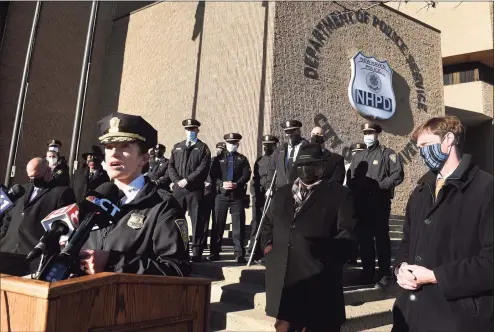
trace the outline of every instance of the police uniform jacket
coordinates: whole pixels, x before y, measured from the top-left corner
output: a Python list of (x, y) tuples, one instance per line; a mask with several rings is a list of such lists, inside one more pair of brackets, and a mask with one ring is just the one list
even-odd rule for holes
[(24, 185), (26, 191), (24, 195), (18, 199), (14, 207), (6, 216), (0, 232), (0, 251), (24, 254), (28, 254), (38, 243), (40, 239), (45, 232), (41, 224), (41, 220), (53, 211), (76, 202), (75, 196), (72, 188), (64, 186), (56, 186), (52, 183), (48, 188), (42, 189), (32, 201), (29, 201), (33, 191), (33, 186), (30, 182), (29, 184)]
[[(369, 149), (358, 152), (354, 155), (349, 169), (352, 179), (349, 183), (349, 187), (359, 195), (358, 191), (367, 190), (369, 191), (369, 195), (375, 195), (378, 193), (384, 193), (384, 197), (393, 198), (395, 187), (401, 184), (404, 178), (404, 173), (402, 164), (396, 153), (392, 150), (377, 143)], [(356, 168), (364, 166), (367, 170), (366, 173), (366, 177), (375, 181), (376, 183), (376, 190), (371, 186), (363, 186), (354, 179)], [(361, 166), (358, 166), (362, 163), (365, 163)]]
[(163, 189), (168, 190), (171, 182), (168, 173), (168, 167), (169, 161), (166, 157), (162, 157), (157, 161), (150, 163), (150, 167), (146, 175), (152, 180), (157, 181), (158, 186)]
[(169, 162), (168, 171), (171, 181), (176, 185), (181, 179), (186, 179), (188, 183), (186, 187), (189, 191), (200, 190), (204, 190), (204, 181), (206, 180), (209, 170), (211, 155), (210, 151), (207, 145), (198, 139), (195, 144), (188, 148), (186, 146), (186, 140), (183, 141), (174, 145)]
[(401, 289), (394, 306), (394, 332), (411, 331), (463, 332), (468, 331), (484, 332), (493, 331), (494, 311), (493, 292), (494, 264), (493, 239), (494, 205), (493, 176), (482, 171), (471, 162), (471, 156), (464, 154), (460, 165), (446, 181), (435, 202), (434, 198), (437, 176), (434, 172), (429, 172), (419, 180), (407, 204), (402, 239), (394, 262), (399, 263), (405, 262), (422, 266), (433, 270), (438, 284), (423, 285), (418, 291), (408, 291)]
[(287, 185), (277, 190), (269, 207), (261, 231), (261, 247), (265, 249), (267, 245), (272, 244), (274, 248), (266, 255), (266, 290), (267, 294), (266, 313), (270, 316), (300, 324), (309, 328), (318, 328), (324, 331), (331, 326), (341, 325), (345, 320), (345, 306), (342, 285), (343, 266), (348, 259), (347, 254), (352, 253), (355, 243), (353, 232), (356, 219), (350, 190), (335, 182), (322, 181), (302, 206), (298, 213), (294, 216), (294, 206), (295, 202), (292, 191), (292, 185)]
[(206, 196), (209, 195), (216, 195), (216, 183), (212, 180), (211, 175), (211, 168), (217, 156), (215, 156), (211, 158), (210, 163), (210, 170), (207, 177), (206, 182), (210, 183), (211, 184), (207, 187), (205, 187), (204, 195)]
[[(272, 180), (274, 176), (275, 171), (277, 172), (276, 177), (275, 184), (275, 188), (279, 188), (283, 186), (288, 184), (292, 184), (297, 178), (297, 172), (295, 167), (290, 167), (286, 165), (286, 161), (288, 150), (288, 143), (285, 142), (277, 147), (271, 157), (268, 170), (267, 182), (265, 184), (265, 189), (268, 190)], [(302, 139), (301, 147), (310, 143), (306, 140)]]
[(234, 169), (232, 182), (238, 186), (233, 190), (227, 190), (223, 188), (223, 182), (227, 181), (228, 171), (228, 157), (229, 153), (227, 151), (223, 151), (215, 160), (212, 165), (211, 176), (212, 180), (215, 182), (218, 195), (230, 196), (232, 198), (244, 198), (246, 191), (247, 183), (249, 182), (251, 174), (251, 170), (248, 159), (243, 155), (237, 152), (233, 153), (234, 163)]
[(70, 183), (69, 168), (65, 160), (66, 159), (60, 159), (56, 167), (52, 170), (54, 182), (55, 185), (60, 186), (70, 186)]
[(184, 212), (180, 207), (178, 203), (168, 192), (159, 188), (147, 179), (145, 185), (131, 202), (120, 206), (121, 210), (117, 216), (117, 222), (102, 230), (93, 231), (85, 248), (102, 250), (111, 252), (105, 270), (113, 272), (173, 276), (187, 276), (190, 272), (187, 223)]
[(109, 182), (110, 180), (106, 171), (101, 168), (95, 171), (90, 181), (89, 176), (90, 170), (85, 162), (83, 165), (74, 172), (72, 183), (72, 187), (74, 191), (77, 202), (80, 202), (85, 196), (87, 192), (91, 190), (95, 190), (97, 187), (106, 182)]
[(344, 162), (344, 158), (340, 155), (336, 153), (333, 153), (326, 149), (324, 149), (323, 153), (324, 173), (322, 178), (327, 180), (336, 182), (340, 184), (344, 183), (345, 176), (346, 174)]
[(272, 155), (267, 155), (265, 154), (257, 159), (254, 165), (252, 182), (251, 183), (251, 195), (256, 197), (257, 196), (264, 196), (267, 188), (270, 186), (270, 183), (267, 184), (268, 180), (268, 171), (270, 160)]

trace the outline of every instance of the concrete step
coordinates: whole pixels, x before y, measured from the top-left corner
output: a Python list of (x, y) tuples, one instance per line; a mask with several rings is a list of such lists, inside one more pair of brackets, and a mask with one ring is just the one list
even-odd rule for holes
[[(223, 303), (212, 303), (210, 306), (210, 325), (211, 331), (261, 331), (274, 331), (275, 318), (267, 317), (263, 310), (249, 309), (243, 306)], [(342, 328), (342, 332), (354, 332), (386, 326), (392, 323), (391, 310), (394, 300), (390, 299), (369, 303), (365, 303), (358, 306), (345, 306), (347, 320)]]
[[(264, 310), (266, 305), (266, 295), (264, 286), (245, 283), (230, 284), (223, 282), (213, 282), (211, 289), (211, 303), (218, 302), (240, 305), (253, 309)], [(379, 301), (387, 299), (391, 299), (396, 297), (400, 288), (396, 285), (383, 289), (366, 285), (344, 288), (344, 297), (346, 305), (360, 305), (367, 302)]]

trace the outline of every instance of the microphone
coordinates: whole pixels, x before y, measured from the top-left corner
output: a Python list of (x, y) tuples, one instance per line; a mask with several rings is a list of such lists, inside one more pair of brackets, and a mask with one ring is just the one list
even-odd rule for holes
[(94, 192), (90, 192), (79, 205), (82, 220), (79, 225), (76, 231), (72, 233), (67, 244), (60, 254), (52, 256), (42, 270), (37, 279), (52, 282), (67, 279), (72, 271), (76, 271), (79, 266), (79, 252), (89, 237), (91, 231), (96, 224), (101, 228), (108, 226), (111, 222), (117, 218), (115, 217), (120, 210), (116, 204), (119, 197), (119, 188), (110, 181), (99, 186)]
[(60, 237), (60, 241), (65, 242), (78, 227), (79, 223), (79, 209), (78, 204), (74, 203), (72, 204), (53, 211), (42, 220), (41, 223), (45, 231), (51, 231), (53, 222), (60, 222), (64, 223), (69, 228), (68, 232)]
[(5, 186), (1, 185), (0, 186), (0, 214), (2, 214), (11, 208), (14, 204), (8, 195), (8, 191)]
[(61, 236), (69, 234), (70, 229), (66, 222), (61, 220), (57, 220), (52, 222), (50, 228), (42, 237), (39, 242), (31, 251), (27, 256), (26, 260), (31, 261), (45, 253), (54, 253), (59, 251), (59, 244)]

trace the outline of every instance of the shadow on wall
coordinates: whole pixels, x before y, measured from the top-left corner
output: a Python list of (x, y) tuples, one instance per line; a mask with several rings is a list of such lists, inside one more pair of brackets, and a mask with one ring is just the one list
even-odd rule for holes
[(412, 113), (410, 97), (411, 91), (407, 81), (402, 76), (395, 72), (394, 71), (392, 80), (396, 101), (396, 111), (394, 115), (391, 119), (384, 121), (375, 121), (381, 126), (385, 132), (395, 135), (406, 136), (413, 130), (414, 122)]
[(106, 114), (118, 111), (121, 84), (125, 49), (125, 45), (127, 37), (129, 21), (129, 15), (127, 15), (114, 21), (113, 23), (110, 41), (108, 51), (106, 65), (106, 69), (101, 104)]

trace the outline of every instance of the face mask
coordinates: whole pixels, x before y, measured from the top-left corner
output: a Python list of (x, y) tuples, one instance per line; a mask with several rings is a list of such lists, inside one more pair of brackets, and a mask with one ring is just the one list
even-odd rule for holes
[(376, 138), (374, 134), (369, 134), (371, 135), (364, 135), (364, 142), (368, 148), (372, 146), (376, 143)]
[(40, 188), (44, 188), (48, 186), (48, 182), (45, 179), (46, 172), (45, 175), (42, 176), (37, 178), (31, 178), (30, 181), (35, 187)]
[(229, 153), (232, 153), (237, 151), (238, 147), (239, 146), (230, 143), (226, 143), (226, 148)]
[(193, 131), (186, 131), (186, 136), (188, 141), (192, 141), (196, 140), (197, 136), (197, 133)]
[(303, 166), (298, 166), (297, 169), (297, 173), (299, 178), (304, 184), (309, 185), (314, 183), (318, 181), (320, 177), (318, 170), (318, 166), (316, 165), (305, 165)]
[(58, 158), (56, 157), (48, 157), (46, 158), (50, 166), (53, 166), (57, 164), (58, 160)]
[(420, 154), (429, 170), (433, 171), (437, 171), (441, 170), (448, 158), (450, 153), (443, 153), (441, 150), (441, 142), (436, 144), (429, 145), (420, 148)]
[(289, 143), (293, 146), (297, 145), (301, 140), (301, 135), (296, 133), (292, 133), (287, 136)]
[(264, 152), (266, 155), (270, 155), (273, 154), (274, 150), (274, 146), (268, 145), (264, 145), (263, 148)]
[(323, 136), (315, 135), (311, 137), (311, 143), (320, 144), (324, 143), (324, 138)]

